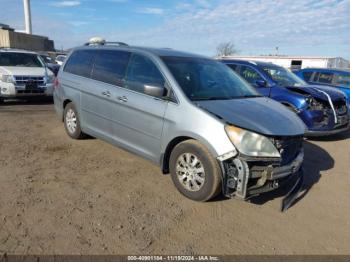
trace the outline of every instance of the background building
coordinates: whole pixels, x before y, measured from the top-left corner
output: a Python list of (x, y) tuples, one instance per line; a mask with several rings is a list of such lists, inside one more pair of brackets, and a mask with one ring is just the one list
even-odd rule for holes
[(300, 56), (276, 56), (272, 55), (270, 56), (227, 56), (221, 58), (228, 59), (237, 59), (257, 61), (268, 62), (279, 65), (292, 70), (296, 70), (310, 67), (325, 68), (350, 68), (350, 62), (342, 57), (322, 57)]
[(9, 26), (4, 24), (0, 24), (0, 47), (5, 47), (22, 49), (34, 51), (55, 51), (54, 46), (54, 42), (47, 37), (19, 32), (14, 31), (14, 29), (9, 27)]

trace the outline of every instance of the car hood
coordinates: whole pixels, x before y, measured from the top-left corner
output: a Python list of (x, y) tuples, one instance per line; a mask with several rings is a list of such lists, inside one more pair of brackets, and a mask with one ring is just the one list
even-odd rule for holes
[(279, 103), (274, 101), (271, 99), (263, 97), (256, 98), (249, 98), (225, 100), (196, 101), (196, 104), (200, 107), (222, 119), (227, 123), (268, 136), (290, 136), (303, 135), (306, 128), (304, 124), (295, 113), (291, 111)]
[(319, 85), (305, 85), (303, 86), (295, 86), (287, 87), (288, 90), (304, 95), (310, 95), (316, 98), (323, 100), (328, 100), (327, 96), (323, 93), (319, 91), (321, 91), (325, 92), (329, 95), (333, 102), (340, 99), (344, 99), (345, 97), (344, 93), (332, 87)]
[(4, 67), (0, 67), (0, 74), (4, 74), (18, 76), (28, 75), (29, 76), (44, 76), (46, 72), (46, 68), (44, 67), (15, 67), (8, 66)]

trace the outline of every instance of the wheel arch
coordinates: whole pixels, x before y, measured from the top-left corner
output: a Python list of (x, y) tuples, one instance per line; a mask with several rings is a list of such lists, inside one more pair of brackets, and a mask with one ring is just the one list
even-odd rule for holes
[(172, 139), (168, 144), (161, 158), (161, 166), (162, 172), (163, 174), (167, 174), (170, 172), (169, 169), (169, 162), (171, 153), (176, 146), (182, 142), (193, 139), (195, 140), (197, 139), (187, 136), (180, 136)]
[(192, 135), (182, 135), (184, 136), (179, 136), (172, 139), (167, 145), (164, 151), (161, 156), (161, 169), (163, 174), (167, 174), (170, 172), (169, 169), (169, 162), (171, 153), (176, 146), (182, 142), (186, 141), (187, 140), (195, 140), (207, 148), (214, 158), (216, 158), (217, 154), (217, 153), (213, 146), (207, 141), (203, 138)]
[[(64, 110), (67, 105), (68, 104), (72, 102), (73, 101), (69, 99), (65, 99), (63, 102), (62, 106), (63, 110), (64, 113)], [(64, 114), (62, 114), (62, 122), (64, 119)]]

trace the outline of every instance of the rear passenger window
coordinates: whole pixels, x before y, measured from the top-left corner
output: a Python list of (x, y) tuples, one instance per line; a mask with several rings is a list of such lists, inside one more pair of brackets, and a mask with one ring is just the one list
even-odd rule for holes
[(318, 79), (317, 83), (318, 82), (320, 83), (324, 83), (328, 84), (332, 83), (333, 75), (332, 73), (320, 73)]
[(68, 59), (68, 60), (65, 65), (64, 70), (66, 72), (85, 77), (90, 77), (91, 72), (94, 53), (88, 50), (77, 50), (72, 53)]
[(96, 80), (108, 83), (110, 84), (122, 86), (122, 80), (124, 77), (125, 73), (129, 60), (130, 54), (129, 52), (113, 50), (100, 50), (96, 52), (96, 56), (91, 77)]
[(309, 81), (311, 80), (311, 75), (312, 77), (313, 72), (309, 71), (306, 71), (302, 73), (303, 77), (304, 80), (308, 82)]
[(142, 93), (144, 93), (144, 85), (149, 85), (164, 86), (165, 81), (162, 75), (154, 63), (150, 59), (146, 57), (141, 55), (133, 54), (130, 61), (127, 72), (125, 88)]

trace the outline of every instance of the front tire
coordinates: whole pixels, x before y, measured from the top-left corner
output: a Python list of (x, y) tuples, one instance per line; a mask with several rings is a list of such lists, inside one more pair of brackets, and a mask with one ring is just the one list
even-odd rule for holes
[(81, 127), (77, 111), (73, 103), (72, 102), (67, 104), (64, 110), (64, 123), (65, 129), (67, 133), (71, 138), (76, 139), (81, 139), (85, 137), (85, 134), (81, 131)]
[(208, 149), (195, 140), (187, 140), (177, 145), (173, 150), (170, 157), (170, 162), (169, 164), (172, 181), (181, 194), (192, 200), (205, 202), (215, 197), (220, 192), (221, 186), (221, 169), (216, 159), (211, 154)]

